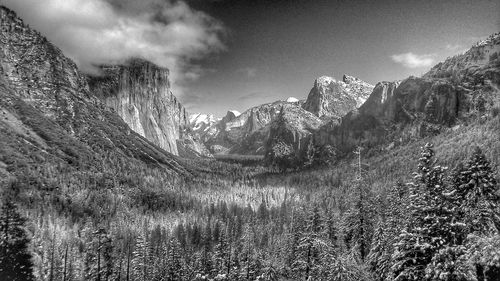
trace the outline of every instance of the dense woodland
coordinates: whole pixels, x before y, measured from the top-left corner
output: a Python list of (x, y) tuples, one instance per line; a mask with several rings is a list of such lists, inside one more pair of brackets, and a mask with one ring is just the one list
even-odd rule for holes
[(500, 131), (500, 116), (491, 120), (415, 142), (382, 153), (374, 149), (361, 150), (346, 159), (334, 161), (328, 166), (310, 166), (301, 170), (237, 164), (211, 160), (184, 160), (184, 166), (191, 167), (192, 175), (187, 177), (132, 161), (112, 152), (101, 153), (101, 158), (88, 163), (71, 162), (40, 165), (15, 160), (10, 171), (14, 176), (2, 179), (2, 204), (0, 218), (0, 275), (2, 280), (498, 280), (500, 276), (500, 221), (498, 153), (500, 146), (493, 136)]

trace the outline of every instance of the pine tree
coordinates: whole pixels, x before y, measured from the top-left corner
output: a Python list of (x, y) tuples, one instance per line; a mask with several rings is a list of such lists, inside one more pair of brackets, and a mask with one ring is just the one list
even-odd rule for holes
[(357, 257), (362, 261), (364, 261), (369, 252), (374, 226), (374, 213), (375, 213), (372, 202), (370, 201), (373, 196), (369, 187), (364, 179), (361, 160), (361, 153), (362, 149), (358, 148), (355, 152), (358, 156), (357, 173), (352, 192), (353, 203), (351, 207), (345, 216), (344, 227), (346, 245), (355, 251)]
[(214, 260), (214, 272), (218, 274), (220, 273), (223, 274), (227, 274), (227, 261), (229, 257), (229, 246), (226, 238), (226, 234), (222, 231), (219, 236), (219, 240), (215, 246), (214, 251), (214, 256), (213, 254)]
[(166, 278), (173, 281), (182, 280), (182, 276), (183, 270), (181, 254), (180, 255), (181, 250), (181, 246), (178, 240), (174, 238), (171, 238), (169, 242), (168, 251), (168, 269)]
[(395, 280), (425, 280), (436, 273), (432, 263), (434, 257), (439, 251), (448, 247), (454, 247), (462, 234), (461, 228), (463, 224), (456, 221), (453, 211), (446, 199), (444, 175), (445, 168), (436, 165), (433, 160), (434, 152), (431, 144), (427, 144), (422, 149), (418, 167), (418, 172), (415, 176), (416, 182), (409, 184), (410, 192), (410, 198), (409, 219), (406, 226), (397, 239), (395, 245), (395, 251), (393, 255), (394, 265), (391, 267)]
[(133, 280), (144, 281), (149, 280), (150, 276), (150, 245), (145, 234), (141, 233), (136, 239), (135, 247), (132, 256), (132, 272)]
[(451, 190), (449, 196), (454, 202), (459, 216), (461, 216), (466, 224), (469, 232), (474, 232), (480, 234), (485, 234), (498, 233), (500, 230), (500, 195), (498, 194), (499, 186), (494, 176), (493, 171), (488, 160), (480, 149), (476, 147), (471, 158), (463, 165), (457, 168), (455, 172), (452, 176), (452, 184), (453, 190)]
[(34, 280), (33, 272), (32, 256), (28, 249), (30, 241), (26, 232), (25, 227), (26, 219), (21, 216), (18, 211), (16, 206), (8, 196), (5, 196), (2, 205), (0, 215), (0, 280), (8, 281), (13, 280), (25, 281)]
[(405, 186), (398, 182), (390, 190), (387, 197), (387, 207), (382, 211), (375, 230), (369, 255), (367, 257), (368, 263), (372, 272), (374, 272), (379, 280), (386, 280), (389, 276), (392, 264), (392, 255), (394, 251), (394, 245), (395, 239), (399, 234), (400, 230), (400, 226), (405, 224), (406, 220), (406, 192), (407, 190)]
[(240, 264), (241, 264), (240, 279), (247, 280), (253, 280), (257, 272), (256, 259), (255, 240), (255, 236), (251, 226), (248, 224), (245, 226), (241, 240), (242, 244), (242, 249), (239, 256)]
[(318, 206), (314, 206), (309, 215), (306, 222), (306, 228), (301, 234), (298, 244), (296, 253), (297, 257), (292, 265), (293, 270), (300, 272), (300, 275), (304, 276), (305, 280), (310, 280), (308, 278), (319, 279), (324, 272), (324, 256), (331, 251), (331, 246), (326, 238), (324, 234), (322, 218), (321, 217)]

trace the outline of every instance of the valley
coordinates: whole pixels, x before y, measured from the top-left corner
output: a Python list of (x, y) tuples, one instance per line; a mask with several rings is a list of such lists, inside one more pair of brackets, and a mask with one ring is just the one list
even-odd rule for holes
[(347, 74), (338, 80), (325, 75), (315, 79), (306, 100), (292, 98), (255, 106), (241, 113), (230, 109), (220, 120), (209, 113), (190, 114), (172, 92), (169, 70), (140, 59), (100, 67), (100, 75), (85, 74), (63, 52), (6, 7), (0, 6), (0, 266), (0, 280), (387, 280), (495, 280), (500, 277), (500, 80), (500, 33), (494, 34), (464, 52), (439, 63), (422, 76), (370, 84)]

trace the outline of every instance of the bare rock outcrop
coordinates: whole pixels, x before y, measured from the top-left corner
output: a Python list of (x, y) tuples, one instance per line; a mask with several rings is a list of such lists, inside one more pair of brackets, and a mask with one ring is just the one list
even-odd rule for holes
[(178, 155), (177, 140), (182, 139), (182, 133), (189, 123), (186, 111), (171, 91), (168, 69), (162, 68), (143, 60), (135, 59), (124, 65), (110, 66), (102, 66), (103, 76), (95, 77), (89, 77), (90, 90), (103, 100), (109, 107), (113, 108), (132, 129), (168, 152)]
[(355, 77), (344, 75), (342, 81), (338, 81), (332, 77), (322, 76), (315, 80), (314, 85), (310, 92), (306, 101), (303, 106), (304, 109), (323, 119), (338, 119), (342, 117), (350, 111), (362, 105), (372, 92), (373, 86)]

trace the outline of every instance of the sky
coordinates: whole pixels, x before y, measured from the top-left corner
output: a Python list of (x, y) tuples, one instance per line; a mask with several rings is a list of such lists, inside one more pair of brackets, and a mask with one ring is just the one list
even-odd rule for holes
[(445, 58), (465, 51), (474, 43), (500, 30), (500, 1), (494, 0), (394, 0), (372, 1), (342, 0), (72, 0), (0, 0), (8, 7), (16, 11), (29, 24), (40, 31), (58, 46), (86, 72), (95, 73), (97, 64), (123, 61), (132, 57), (142, 57), (171, 70), (174, 85), (173, 92), (191, 113), (210, 113), (220, 117), (228, 110), (243, 111), (253, 106), (293, 96), (300, 99), (306, 98), (316, 78), (325, 74), (341, 80), (343, 74), (349, 74), (370, 83), (403, 79), (411, 75), (420, 75)]

